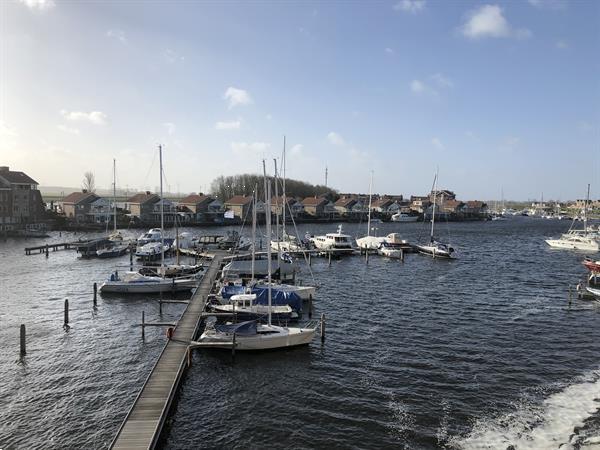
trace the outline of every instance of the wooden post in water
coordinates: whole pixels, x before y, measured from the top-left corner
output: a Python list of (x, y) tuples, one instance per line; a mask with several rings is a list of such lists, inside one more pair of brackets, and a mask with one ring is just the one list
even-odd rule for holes
[[(175, 278), (172, 278), (172, 283), (171, 288), (173, 294), (175, 291)], [(164, 268), (162, 269), (166, 271), (166, 268)]]
[(308, 265), (310, 266), (312, 265), (311, 258), (312, 253), (309, 253), (308, 256)]
[(133, 271), (133, 248), (131, 245), (129, 250), (130, 250), (129, 254), (130, 258), (130, 271)]
[(330, 267), (331, 263), (331, 250), (329, 250), (328, 253), (328, 264)]
[(308, 316), (310, 320), (312, 317), (312, 294), (309, 295), (308, 312)]
[(400, 256), (401, 262), (404, 262), (404, 249), (400, 249), (400, 253), (401, 251)]
[(366, 264), (368, 264), (369, 260), (369, 253), (368, 249), (365, 249), (366, 260)]
[(145, 337), (145, 313), (146, 312), (142, 311), (142, 325), (141, 323), (142, 330), (142, 339), (146, 338)]
[(49, 256), (49, 247), (47, 243), (45, 249), (45, 254), (48, 259)]
[(24, 324), (20, 324), (20, 353), (21, 357), (26, 355), (26, 329)]
[(571, 286), (569, 283), (568, 290), (568, 300), (569, 306), (571, 305), (572, 301), (572, 291)]
[(64, 327), (68, 327), (69, 321), (69, 303), (68, 299), (65, 299), (64, 304)]
[(187, 368), (190, 368), (192, 364), (192, 354), (191, 349), (189, 346), (186, 352), (186, 358)]
[(321, 337), (321, 342), (324, 343), (325, 339), (325, 314), (323, 313), (322, 312), (321, 317), (320, 331)]
[(94, 282), (93, 287), (93, 306), (96, 307), (97, 305), (97, 284), (98, 283)]

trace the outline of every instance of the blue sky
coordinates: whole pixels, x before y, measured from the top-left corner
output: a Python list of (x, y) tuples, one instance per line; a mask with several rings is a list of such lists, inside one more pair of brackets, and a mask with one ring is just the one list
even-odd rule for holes
[(172, 191), (205, 191), (215, 176), (260, 171), (262, 158), (280, 157), (284, 134), (288, 140), (287, 176), (323, 184), (325, 167), (329, 167), (329, 184), (342, 191), (368, 191), (370, 172), (374, 171), (374, 190), (381, 193), (421, 194), (429, 190), (437, 166), (442, 187), (455, 190), (461, 200), (499, 198), (501, 189), (509, 199), (557, 198), (562, 200), (584, 196), (587, 182), (592, 183), (593, 197), (600, 197), (600, 3), (591, 1), (530, 0), (502, 2), (396, 0), (389, 2), (69, 2), (58, 0), (18, 0), (0, 2), (0, 162), (17, 170), (24, 170), (44, 185), (79, 186), (86, 170), (95, 171), (98, 186), (110, 187), (112, 158), (117, 158), (119, 187), (154, 189), (158, 184), (155, 158), (158, 142), (165, 146), (165, 172)]

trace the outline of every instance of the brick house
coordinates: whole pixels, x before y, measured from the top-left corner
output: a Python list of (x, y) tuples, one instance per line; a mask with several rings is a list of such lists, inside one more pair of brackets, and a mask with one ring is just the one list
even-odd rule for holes
[(62, 211), (67, 218), (79, 223), (94, 222), (90, 215), (92, 208), (92, 204), (101, 198), (94, 193), (84, 190), (81, 192), (74, 192), (66, 196), (61, 203)]
[(24, 173), (19, 171), (12, 171), (6, 166), (0, 166), (0, 230), (10, 230), (22, 228), (21, 224), (34, 223), (42, 219), (45, 210), (42, 198), (36, 181)]
[(314, 196), (305, 198), (301, 203), (303, 204), (305, 214), (315, 217), (321, 217), (325, 215), (325, 207), (329, 202), (326, 198), (322, 197), (318, 197)]
[(249, 214), (251, 213), (253, 198), (249, 196), (238, 195), (231, 198), (224, 203), (226, 209), (233, 212), (233, 216), (241, 219), (250, 218)]

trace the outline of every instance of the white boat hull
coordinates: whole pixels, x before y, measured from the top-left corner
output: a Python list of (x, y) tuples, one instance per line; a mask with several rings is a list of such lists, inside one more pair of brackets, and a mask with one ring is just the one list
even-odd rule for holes
[[(311, 342), (316, 332), (316, 328), (281, 327), (272, 325), (257, 325), (257, 335), (246, 336), (242, 335), (236, 335), (235, 340), (235, 351), (248, 351), (265, 350), (307, 345)], [(203, 347), (211, 347), (211, 343), (216, 348), (223, 348), (224, 345), (233, 345), (233, 334), (216, 332), (214, 329), (209, 329), (202, 334), (199, 341)]]
[(417, 245), (416, 247), (420, 253), (432, 256), (434, 258), (444, 258), (448, 259), (452, 258), (452, 254), (445, 250), (439, 249), (438, 247), (434, 246), (421, 245)]
[(400, 222), (398, 223), (407, 222), (416, 222), (419, 218), (419, 216), (399, 216), (393, 215), (391, 219), (394, 222)]
[(567, 239), (549, 239), (545, 241), (550, 247), (564, 249), (576, 250), (592, 252), (599, 252), (599, 246), (598, 242), (591, 240), (588, 242), (571, 240)]
[(101, 293), (117, 293), (140, 294), (147, 294), (173, 292), (189, 291), (197, 287), (200, 279), (184, 279), (172, 281), (172, 279), (162, 279), (158, 281), (130, 282), (120, 281), (106, 281), (101, 285), (99, 289)]

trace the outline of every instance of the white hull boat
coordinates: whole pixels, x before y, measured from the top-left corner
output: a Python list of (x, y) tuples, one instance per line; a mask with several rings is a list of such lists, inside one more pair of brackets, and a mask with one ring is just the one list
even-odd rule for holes
[(598, 252), (600, 248), (599, 244), (596, 240), (582, 236), (570, 235), (564, 235), (559, 239), (548, 239), (545, 241), (549, 246), (554, 248), (576, 250), (591, 252)]
[(444, 258), (448, 259), (453, 258), (454, 249), (446, 244), (440, 243), (434, 241), (429, 245), (416, 245), (416, 247), (420, 253), (432, 256), (434, 258)]
[(414, 216), (404, 213), (397, 213), (393, 215), (392, 214), (391, 220), (394, 222), (416, 222), (419, 218), (419, 216)]
[(339, 225), (336, 233), (329, 233), (325, 235), (311, 237), (310, 240), (316, 249), (328, 251), (333, 250), (336, 254), (347, 253), (354, 253), (353, 240), (351, 236), (342, 233), (342, 225)]
[(137, 272), (126, 272), (122, 277), (116, 274), (111, 275), (111, 279), (104, 282), (99, 289), (101, 293), (134, 293), (145, 294), (167, 292), (172, 292), (189, 291), (193, 289), (198, 285), (200, 278), (196, 277), (173, 278), (169, 279), (160, 277), (142, 275)]

